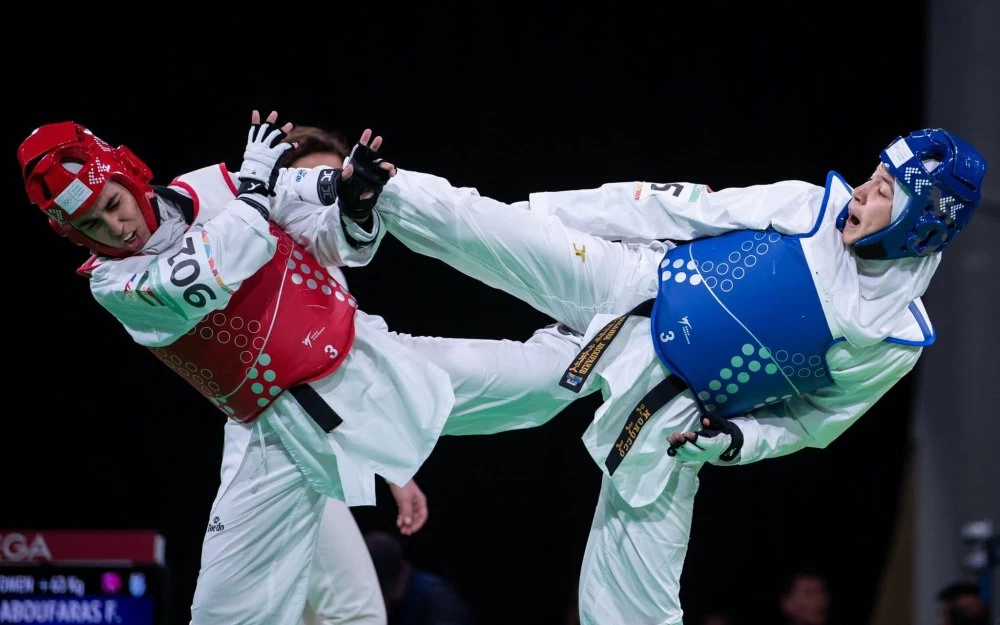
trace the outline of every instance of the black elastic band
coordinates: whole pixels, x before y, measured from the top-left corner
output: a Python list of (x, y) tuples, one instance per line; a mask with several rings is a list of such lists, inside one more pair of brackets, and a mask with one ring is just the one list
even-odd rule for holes
[(342, 419), (313, 388), (306, 384), (292, 387), (288, 390), (300, 405), (327, 434), (343, 423)]

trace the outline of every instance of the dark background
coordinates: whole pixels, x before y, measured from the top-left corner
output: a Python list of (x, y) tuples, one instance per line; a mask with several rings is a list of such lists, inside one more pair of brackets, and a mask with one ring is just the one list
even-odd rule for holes
[[(9, 406), (0, 437), (0, 528), (155, 528), (165, 535), (174, 584), (173, 617), (186, 624), (208, 511), (219, 481), (223, 419), (204, 400), (162, 366), (91, 300), (85, 281), (72, 272), (87, 254), (54, 236), (24, 197), (14, 157), (18, 142), (39, 124), (73, 118), (110, 142), (127, 144), (152, 167), (157, 182), (222, 159), (238, 169), (251, 109), (276, 110), (289, 121), (340, 129), (353, 140), (367, 125), (386, 137), (383, 153), (402, 167), (430, 172), (504, 201), (524, 200), (529, 192), (594, 187), (613, 180), (692, 181), (720, 188), (799, 178), (821, 184), (832, 168), (855, 184), (868, 176), (887, 141), (922, 125), (924, 9), (920, 3), (846, 1), (807, 14), (780, 8), (664, 3), (655, 9), (603, 3), (567, 14), (473, 2), (451, 10), (420, 7), (375, 11), (297, 6), (237, 12), (228, 23), (195, 15), (169, 15), (130, 24), (40, 12), (15, 27), (24, 44), (8, 45), (5, 182), (9, 192), (7, 280)], [(681, 595), (692, 617), (711, 606), (730, 606), (747, 624), (773, 621), (779, 580), (794, 566), (813, 564), (830, 575), (836, 623), (865, 623), (872, 610), (892, 530), (908, 437), (911, 385), (908, 377), (831, 447), (735, 469), (704, 468)], [(429, 524), (403, 545), (416, 565), (449, 576), (469, 599), (477, 624), (561, 624), (571, 603), (601, 476), (579, 439), (597, 402), (587, 397), (541, 429), (485, 437), (443, 438), (417, 477), (431, 504)], [(384, 316), (394, 330), (425, 335), (523, 339), (550, 320), (526, 305), (407, 250), (388, 236), (372, 265), (346, 273), (364, 311)], [(354, 509), (362, 529), (394, 529), (395, 506), (382, 484), (378, 507)]]

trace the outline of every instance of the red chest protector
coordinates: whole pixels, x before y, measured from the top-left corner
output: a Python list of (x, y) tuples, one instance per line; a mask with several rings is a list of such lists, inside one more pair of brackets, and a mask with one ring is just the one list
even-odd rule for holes
[[(210, 313), (186, 334), (168, 346), (151, 348), (153, 353), (233, 419), (246, 423), (255, 419), (282, 391), (329, 375), (342, 363), (353, 343), (356, 301), (312, 256), (272, 223), (269, 230), (278, 240), (276, 253), (261, 269), (242, 283), (225, 308)], [(200, 221), (210, 218), (207, 211), (218, 210), (234, 196), (230, 178), (223, 168), (211, 167), (181, 177), (172, 183), (183, 188), (195, 199), (195, 209)]]
[(241, 422), (253, 421), (282, 391), (329, 375), (342, 363), (353, 343), (356, 302), (308, 253), (272, 224), (270, 232), (279, 238), (277, 252), (267, 264), (242, 283), (225, 308), (210, 313), (186, 334), (170, 345), (151, 349), (154, 354), (183, 377), (229, 416)]

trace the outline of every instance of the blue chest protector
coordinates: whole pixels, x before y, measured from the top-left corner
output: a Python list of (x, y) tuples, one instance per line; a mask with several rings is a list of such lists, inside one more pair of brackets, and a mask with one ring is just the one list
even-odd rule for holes
[(686, 381), (703, 410), (724, 417), (736, 416), (759, 407), (804, 394), (833, 383), (824, 356), (834, 340), (829, 328), (798, 236), (784, 236), (771, 229), (764, 231), (745, 230), (693, 241), (669, 250), (660, 266), (658, 293), (651, 317), (653, 346), (663, 363), (675, 374)]

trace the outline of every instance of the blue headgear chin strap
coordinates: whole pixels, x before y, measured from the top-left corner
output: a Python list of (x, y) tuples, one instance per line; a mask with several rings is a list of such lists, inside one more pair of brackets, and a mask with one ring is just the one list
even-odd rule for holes
[[(975, 148), (954, 134), (942, 129), (926, 129), (912, 132), (908, 137), (898, 137), (879, 154), (881, 160), (896, 182), (890, 226), (857, 241), (853, 246), (858, 256), (865, 259), (891, 259), (926, 256), (945, 249), (969, 222), (980, 199), (982, 181), (987, 168), (985, 160)], [(850, 214), (846, 205), (838, 217), (836, 227), (842, 231)]]

